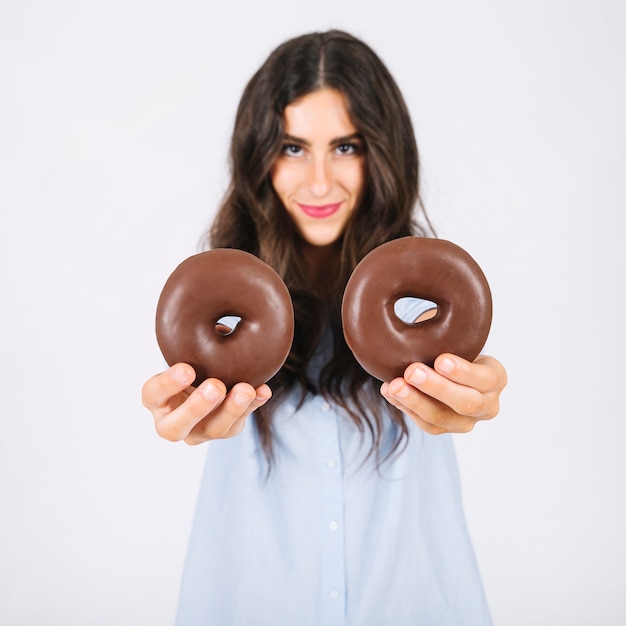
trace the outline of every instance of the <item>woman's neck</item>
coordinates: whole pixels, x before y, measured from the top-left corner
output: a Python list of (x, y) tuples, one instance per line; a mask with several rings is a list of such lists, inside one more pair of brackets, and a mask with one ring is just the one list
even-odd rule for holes
[(337, 275), (339, 265), (341, 249), (341, 239), (326, 246), (316, 246), (303, 241), (302, 248), (304, 259), (308, 267), (313, 289), (326, 300), (331, 294), (332, 290), (332, 286)]

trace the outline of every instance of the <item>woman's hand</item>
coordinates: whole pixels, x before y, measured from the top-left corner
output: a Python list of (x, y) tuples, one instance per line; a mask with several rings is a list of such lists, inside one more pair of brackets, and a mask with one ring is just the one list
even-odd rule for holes
[(381, 386), (381, 393), (390, 403), (411, 417), (421, 429), (430, 434), (439, 434), (448, 432), (463, 433), (471, 431), (477, 421), (490, 419), (496, 416), (499, 410), (499, 397), (508, 380), (504, 368), (494, 357), (480, 356), (472, 363), (452, 354), (442, 354), (435, 361), (433, 369), (419, 363), (414, 363), (408, 366), (402, 378), (397, 378)]
[(144, 406), (150, 410), (154, 417), (156, 430), (160, 436), (170, 441), (184, 441), (192, 446), (213, 439), (233, 437), (243, 430), (246, 418), (256, 409), (264, 404), (271, 396), (271, 389), (265, 384), (255, 389), (247, 383), (237, 383), (227, 394), (225, 385), (218, 379), (211, 378), (204, 381), (195, 389), (190, 386), (196, 376), (193, 367), (184, 363), (180, 363), (151, 378), (144, 385), (142, 391), (142, 401)]

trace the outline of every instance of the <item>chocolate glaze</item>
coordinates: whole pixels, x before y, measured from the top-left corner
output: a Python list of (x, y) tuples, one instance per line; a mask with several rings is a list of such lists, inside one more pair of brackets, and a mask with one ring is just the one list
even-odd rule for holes
[[(223, 248), (200, 253), (185, 260), (176, 268), (166, 282), (157, 305), (156, 330), (158, 344), (168, 365), (183, 361), (193, 366), (197, 375), (194, 386), (209, 377), (220, 379), (230, 389), (236, 382), (246, 382), (256, 387), (269, 380), (281, 368), (289, 353), (293, 339), (294, 327), (294, 315), (290, 294), (284, 282), (272, 268), (255, 256), (240, 250)], [(231, 334), (223, 335), (216, 331), (216, 322), (226, 315), (238, 316), (241, 320)]]
[[(388, 382), (402, 376), (407, 366), (414, 362), (422, 362), (432, 366), (437, 356), (445, 352), (456, 354), (470, 361), (474, 360), (486, 342), (492, 319), (492, 302), (490, 289), (482, 270), (470, 255), (457, 245), (445, 240), (411, 237), (404, 237), (384, 244), (371, 251), (356, 267), (347, 284), (342, 303), (343, 330), (346, 341), (360, 365), (369, 373), (380, 380)], [(400, 320), (394, 312), (394, 303), (402, 297), (417, 297), (435, 302), (439, 308), (434, 318), (416, 324), (408, 324)]]

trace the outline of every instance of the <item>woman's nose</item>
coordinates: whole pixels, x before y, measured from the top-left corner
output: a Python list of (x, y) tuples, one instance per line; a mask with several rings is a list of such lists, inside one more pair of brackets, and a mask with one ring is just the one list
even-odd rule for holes
[(323, 197), (330, 191), (331, 175), (330, 166), (325, 158), (318, 158), (312, 160), (310, 167), (309, 178), (309, 184), (311, 193), (317, 197)]

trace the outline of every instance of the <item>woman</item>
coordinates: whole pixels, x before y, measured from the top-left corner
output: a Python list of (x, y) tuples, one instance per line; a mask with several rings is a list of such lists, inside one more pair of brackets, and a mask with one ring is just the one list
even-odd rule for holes
[[(440, 355), (432, 369), (416, 362), (407, 368), (404, 377), (380, 384), (359, 367), (342, 338), (339, 304), (348, 278), (362, 256), (386, 241), (409, 234), (428, 235), (428, 221), (422, 211), (422, 226), (413, 219), (415, 208), (420, 208), (417, 147), (405, 103), (389, 72), (371, 49), (347, 33), (333, 31), (294, 38), (275, 50), (247, 85), (238, 110), (231, 147), (232, 183), (208, 237), (211, 247), (237, 247), (258, 255), (283, 277), (293, 297), (296, 325), (293, 347), (284, 368), (267, 384), (255, 389), (241, 381), (227, 393), (222, 381), (209, 379), (193, 390), (194, 370), (187, 364), (177, 364), (144, 384), (143, 400), (154, 416), (157, 432), (166, 439), (193, 444), (223, 438), (210, 446), (182, 585), (178, 624), (321, 625), (490, 624), (489, 615), (462, 512), (456, 462), (448, 432), (469, 432), (478, 420), (494, 417), (507, 374), (495, 359), (480, 355), (473, 364), (451, 354)], [(417, 300), (404, 305), (403, 317), (417, 318), (426, 308)]]

